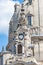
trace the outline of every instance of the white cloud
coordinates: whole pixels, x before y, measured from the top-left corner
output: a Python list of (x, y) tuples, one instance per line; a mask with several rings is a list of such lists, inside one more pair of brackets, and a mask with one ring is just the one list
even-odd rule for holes
[[(1, 33), (7, 35), (8, 33), (9, 22), (13, 14), (14, 10), (14, 6), (15, 2), (14, 1), (6, 0), (0, 0), (0, 35)], [(18, 1), (17, 3), (19, 3)]]

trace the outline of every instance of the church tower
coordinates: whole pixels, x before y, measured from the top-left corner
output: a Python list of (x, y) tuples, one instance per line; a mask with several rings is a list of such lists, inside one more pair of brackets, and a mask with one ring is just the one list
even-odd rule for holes
[[(30, 55), (28, 54), (31, 53), (31, 49), (28, 48), (31, 43), (30, 35), (30, 31), (29, 33), (30, 29), (31, 28), (26, 27), (28, 26), (28, 22), (26, 17), (25, 14), (24, 9), (24, 5), (22, 3), (20, 13), (19, 15), (19, 12), (16, 11), (17, 6), (21, 7), (19, 6), (21, 5), (15, 4), (15, 11), (13, 16), (10, 22), (9, 31), (9, 42), (7, 48), (7, 50), (12, 52), (13, 53), (17, 55), (21, 55), (22, 57), (22, 55), (26, 56)], [(19, 18), (18, 19), (18, 17), (19, 17)]]
[[(22, 4), (18, 4), (16, 1), (14, 7), (14, 12), (9, 24), (9, 30), (8, 43), (6, 47), (6, 51), (4, 51), (4, 47), (2, 47), (2, 52), (0, 54), (0, 65), (42, 65), (43, 63), (41, 64), (39, 64), (39, 59), (42, 60), (43, 58), (42, 56), (43, 56), (42, 52), (41, 54), (40, 51), (42, 48), (43, 50), (42, 46), (40, 50), (40, 46), (39, 43), (42, 43), (43, 39), (43, 34), (42, 36), (43, 31), (43, 27), (42, 30), (41, 30), (42, 29), (38, 26), (39, 20), (38, 22), (38, 18), (40, 18), (41, 16), (39, 17), (38, 17), (38, 13), (39, 15), (37, 6), (38, 5), (37, 0), (23, 0)], [(43, 25), (41, 22), (42, 22), (43, 22), (43, 21), (42, 19), (41, 21), (40, 20), (41, 25)], [(43, 14), (42, 17), (43, 20)], [(36, 60), (37, 58), (38, 62)], [(41, 57), (42, 59), (40, 59)], [(40, 31), (39, 29), (40, 28)]]
[[(28, 65), (28, 62), (32, 62), (34, 65), (33, 60), (34, 60), (33, 55), (33, 49), (32, 51), (33, 46), (31, 45), (31, 41), (30, 28), (31, 24), (29, 23), (28, 25), (28, 21), (27, 16), (25, 12), (25, 8), (23, 3), (20, 5), (16, 3), (14, 7), (15, 7), (15, 10), (13, 15), (10, 21), (9, 26), (9, 39), (8, 44), (6, 48), (7, 51), (11, 52), (12, 55), (13, 53), (13, 58), (12, 62), (14, 62), (14, 65), (26, 65), (27, 64)], [(19, 9), (17, 9), (18, 6)], [(27, 0), (27, 1), (28, 1), (29, 0)], [(30, 18), (31, 18), (31, 17), (30, 16)], [(36, 63), (35, 62), (35, 64), (36, 64)]]

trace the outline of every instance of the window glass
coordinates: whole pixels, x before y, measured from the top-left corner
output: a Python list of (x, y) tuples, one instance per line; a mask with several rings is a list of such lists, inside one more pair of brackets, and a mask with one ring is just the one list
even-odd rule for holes
[(29, 4), (31, 5), (32, 4), (32, 0), (29, 0)]
[(20, 43), (18, 46), (18, 54), (22, 53), (22, 45)]
[(32, 16), (30, 16), (32, 15), (28, 16), (28, 25), (32, 25), (31, 22), (31, 20)]

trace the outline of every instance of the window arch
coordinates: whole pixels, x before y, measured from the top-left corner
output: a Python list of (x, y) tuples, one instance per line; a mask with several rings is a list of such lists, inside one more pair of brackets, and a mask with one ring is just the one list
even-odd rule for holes
[(18, 54), (22, 53), (22, 45), (20, 43), (18, 46)]

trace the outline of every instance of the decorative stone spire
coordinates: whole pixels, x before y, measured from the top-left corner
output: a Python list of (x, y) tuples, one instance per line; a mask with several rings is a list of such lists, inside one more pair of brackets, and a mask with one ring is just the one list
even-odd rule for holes
[(24, 3), (23, 5), (22, 3), (21, 7), (21, 11), (19, 20), (19, 24), (22, 25), (27, 25), (27, 21), (25, 15)]
[(2, 53), (4, 50), (4, 46), (2, 46)]
[[(17, 11), (17, 6), (18, 6), (20, 5), (16, 2), (14, 6), (15, 10), (16, 13)], [(16, 1), (18, 0), (14, 0)]]
[(17, 4), (15, 4), (14, 8), (15, 6), (15, 13), (17, 10)]
[(22, 4), (21, 9), (21, 16), (24, 15), (25, 15), (24, 10), (24, 4)]

